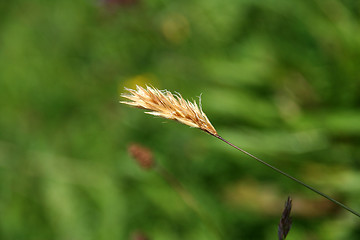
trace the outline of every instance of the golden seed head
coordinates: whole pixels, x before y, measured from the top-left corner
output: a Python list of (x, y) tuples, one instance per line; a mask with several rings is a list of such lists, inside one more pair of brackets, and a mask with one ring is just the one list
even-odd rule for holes
[(121, 96), (130, 100), (131, 101), (121, 101), (121, 103), (127, 104), (136, 107), (152, 111), (145, 113), (157, 116), (178, 121), (191, 127), (198, 128), (211, 134), (216, 136), (218, 135), (215, 129), (210, 122), (200, 106), (195, 101), (191, 102), (182, 98), (181, 94), (174, 95), (170, 92), (166, 90), (160, 90), (147, 86), (146, 89), (139, 86), (137, 86), (136, 90), (125, 88), (129, 93), (127, 94), (121, 94)]

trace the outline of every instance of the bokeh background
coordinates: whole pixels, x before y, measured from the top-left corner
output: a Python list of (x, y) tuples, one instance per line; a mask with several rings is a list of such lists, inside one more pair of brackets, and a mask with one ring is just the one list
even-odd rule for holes
[[(73, 1), (13, 0), (0, 3), (0, 239), (57, 239), (61, 240), (102, 239), (141, 239), (141, 233), (151, 240), (188, 239), (277, 239), (277, 227), (286, 197), (293, 197), (293, 225), (288, 239), (346, 239), (360, 239), (360, 222), (358, 218), (303, 187), (285, 178), (201, 131), (173, 122), (153, 117), (118, 103), (123, 88), (149, 85), (182, 93), (185, 98), (197, 100), (202, 93), (202, 107), (220, 134), (225, 138), (360, 212), (360, 4), (358, 0), (298, 0), (230, 1), (212, 0), (178, 1), (154, 0), (89, 0)], [(202, 218), (182, 199), (178, 192), (154, 171), (141, 169), (126, 151), (131, 142), (150, 148), (156, 161), (179, 180), (201, 208)]]

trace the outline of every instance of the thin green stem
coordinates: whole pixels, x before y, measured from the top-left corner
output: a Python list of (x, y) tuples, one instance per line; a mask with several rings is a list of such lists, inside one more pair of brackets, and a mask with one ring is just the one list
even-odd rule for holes
[(359, 217), (360, 217), (360, 214), (354, 210), (341, 203), (327, 195), (310, 186), (286, 173), (271, 165), (262, 160), (255, 156), (240, 148), (229, 142), (220, 136), (218, 135), (212, 135), (215, 137), (219, 139), (229, 145), (240, 151), (254, 159), (270, 168), (283, 175), (293, 180), (307, 188), (329, 200), (345, 209), (355, 215)]

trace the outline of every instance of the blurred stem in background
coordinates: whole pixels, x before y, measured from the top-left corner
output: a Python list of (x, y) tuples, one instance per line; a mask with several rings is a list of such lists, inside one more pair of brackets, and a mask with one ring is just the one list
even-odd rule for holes
[(149, 170), (153, 170), (157, 172), (179, 195), (186, 204), (192, 209), (215, 235), (220, 239), (225, 239), (222, 233), (219, 228), (211, 219), (201, 208), (193, 196), (174, 175), (170, 173), (167, 169), (155, 162), (152, 151), (145, 147), (138, 144), (132, 144), (127, 148), (130, 154), (143, 169)]

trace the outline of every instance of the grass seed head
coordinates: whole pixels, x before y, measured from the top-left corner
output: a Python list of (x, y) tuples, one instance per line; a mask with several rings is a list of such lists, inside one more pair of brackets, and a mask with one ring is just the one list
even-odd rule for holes
[(201, 105), (199, 106), (196, 101), (190, 102), (189, 100), (185, 100), (179, 93), (175, 95), (170, 92), (166, 90), (160, 90), (147, 86), (145, 89), (137, 85), (136, 90), (125, 88), (128, 92), (127, 94), (121, 94), (121, 98), (122, 97), (126, 98), (131, 101), (121, 101), (121, 103), (127, 104), (135, 107), (145, 109), (150, 111), (145, 113), (169, 119), (175, 120), (191, 127), (198, 128), (212, 135), (217, 136), (217, 132), (210, 122), (206, 115), (202, 110)]
[(282, 214), (278, 228), (278, 234), (279, 240), (284, 240), (290, 230), (292, 223), (292, 219), (290, 215), (292, 206), (292, 200), (289, 196), (286, 202), (285, 201), (285, 206)]

